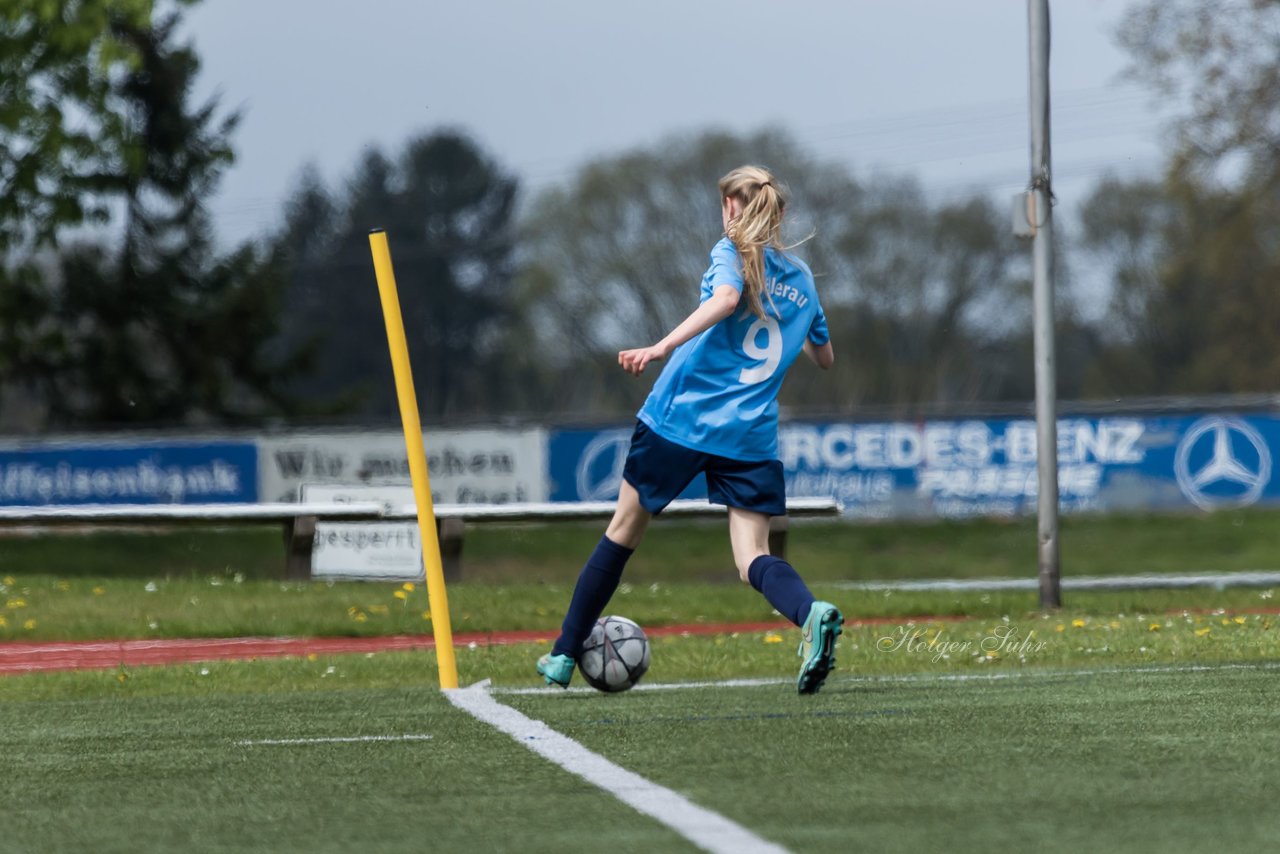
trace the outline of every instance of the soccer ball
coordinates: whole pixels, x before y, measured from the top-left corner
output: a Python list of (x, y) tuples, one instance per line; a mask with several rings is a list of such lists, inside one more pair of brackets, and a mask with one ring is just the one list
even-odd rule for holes
[(578, 658), (578, 666), (587, 682), (598, 690), (609, 692), (620, 692), (632, 688), (647, 671), (650, 663), (650, 649), (646, 635), (639, 625), (624, 617), (610, 615), (602, 617), (597, 621)]

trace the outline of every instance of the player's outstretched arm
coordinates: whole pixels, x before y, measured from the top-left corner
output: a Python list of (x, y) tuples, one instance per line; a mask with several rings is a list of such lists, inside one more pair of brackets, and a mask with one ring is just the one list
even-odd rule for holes
[(816, 346), (810, 341), (807, 338), (803, 346), (803, 351), (816, 365), (825, 370), (831, 368), (834, 362), (834, 350), (830, 341), (820, 346)]
[(660, 342), (649, 347), (620, 351), (618, 358), (620, 366), (629, 373), (638, 377), (648, 363), (665, 359), (676, 348), (732, 314), (738, 305), (740, 293), (733, 286), (721, 285), (713, 292), (712, 296), (705, 301)]

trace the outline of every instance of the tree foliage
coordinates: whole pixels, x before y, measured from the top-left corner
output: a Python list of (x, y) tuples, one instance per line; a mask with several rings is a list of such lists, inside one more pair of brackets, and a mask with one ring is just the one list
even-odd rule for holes
[[(30, 216), (9, 215), (10, 234), (26, 233), (22, 247), (11, 245), (1, 308), (0, 345), (9, 385), (20, 384), (43, 402), (51, 426), (139, 423), (235, 423), (298, 409), (282, 390), (282, 382), (301, 365), (289, 356), (266, 352), (278, 319), (283, 282), (279, 258), (250, 246), (220, 256), (204, 203), (232, 156), (229, 138), (238, 116), (220, 116), (215, 100), (193, 109), (187, 102), (200, 64), (189, 45), (175, 45), (176, 13), (154, 22), (148, 14), (125, 15), (118, 8), (91, 19), (103, 28), (97, 39), (106, 65), (86, 66), (74, 58), (61, 70), (40, 66), (45, 78), (35, 89), (68, 81), (95, 94), (77, 102), (87, 111), (85, 122), (98, 147), (88, 162), (66, 170), (54, 168), (33, 186), (56, 201), (64, 191), (85, 202), (77, 212), (45, 217), (50, 208), (37, 202)], [(56, 254), (37, 251), (85, 220), (92, 202), (108, 217), (104, 228), (61, 240)], [(6, 154), (25, 145), (18, 134), (4, 135)], [(11, 156), (0, 171), (25, 170), (25, 154), (16, 167)], [(60, 8), (87, 14), (90, 4), (61, 4)], [(59, 41), (56, 33), (46, 31), (45, 40)]]
[(315, 373), (294, 386), (299, 395), (336, 394), (351, 402), (358, 414), (392, 418), (398, 410), (368, 238), (371, 228), (383, 228), (388, 235), (420, 406), (427, 418), (460, 417), (499, 413), (520, 398), (520, 357), (509, 334), (514, 315), (511, 297), (516, 183), (462, 133), (442, 131), (411, 139), (393, 161), (379, 150), (368, 150), (340, 194), (328, 189), (314, 168), (306, 171), (288, 203), (286, 225), (277, 242), (290, 259), (292, 283), (284, 326), (285, 340), (314, 347), (317, 359)]
[(1029, 324), (1030, 308), (1025, 272), (1025, 249), (1012, 238), (1006, 222), (990, 202), (978, 197), (932, 206), (912, 180), (897, 179), (866, 184), (861, 205), (853, 212), (851, 229), (839, 237), (838, 247), (852, 269), (857, 288), (851, 300), (835, 303), (850, 317), (841, 330), (858, 374), (843, 381), (842, 395), (855, 390), (852, 401), (894, 405), (951, 404), (1004, 399), (1020, 385), (1001, 360), (987, 359), (991, 345), (1015, 337)]
[(1280, 210), (1280, 3), (1242, 0), (1146, 0), (1129, 10), (1119, 33), (1132, 56), (1132, 73), (1174, 104), (1174, 150), (1159, 180), (1104, 181), (1084, 204), (1082, 248), (1096, 256), (1100, 267), (1112, 270), (1112, 304), (1104, 331), (1107, 345), (1087, 385), (1096, 394), (1173, 394), (1271, 391), (1280, 385), (1280, 251), (1276, 221)]
[(1172, 168), (1217, 171), (1231, 159), (1243, 158), (1244, 174), (1273, 181), (1280, 171), (1275, 152), (1280, 149), (1280, 4), (1266, 0), (1142, 0), (1129, 9), (1119, 29), (1120, 42), (1132, 55), (1131, 75), (1149, 84), (1167, 102), (1172, 101), (1175, 111), (1176, 157)]
[(1106, 344), (1085, 385), (1095, 395), (1151, 395), (1241, 393), (1274, 390), (1280, 382), (1280, 298), (1274, 289), (1280, 269), (1274, 224), (1280, 205), (1254, 199), (1244, 205), (1239, 193), (1184, 178), (1175, 170), (1159, 181), (1103, 182), (1085, 203), (1082, 216), (1086, 225), (1080, 248), (1101, 258), (1101, 266), (1111, 270), (1112, 304), (1101, 333)]
[(142, 60), (126, 33), (150, 27), (154, 0), (60, 0), (56, 2), (12, 2), (0, 9), (0, 253), (28, 243), (52, 243), (65, 228), (87, 222), (106, 223), (110, 217), (108, 184), (115, 169), (109, 161), (129, 146), (130, 132), (119, 111), (119, 94), (112, 79), (137, 68)]

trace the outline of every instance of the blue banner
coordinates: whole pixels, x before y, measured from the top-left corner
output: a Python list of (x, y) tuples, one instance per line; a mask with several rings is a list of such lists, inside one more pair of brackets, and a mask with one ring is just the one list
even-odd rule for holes
[(78, 505), (83, 504), (161, 504), (254, 503), (258, 500), (257, 447), (253, 442), (53, 444), (0, 448), (0, 506)]
[[(1035, 513), (1038, 487), (1035, 422), (1027, 419), (864, 423), (788, 423), (781, 428), (779, 445), (789, 496), (832, 496), (843, 503), (847, 515), (864, 518), (901, 518), (1011, 516)], [(1202, 508), (1211, 509), (1280, 503), (1280, 480), (1273, 477), (1273, 460), (1280, 451), (1280, 416), (1215, 414), (1158, 417), (1069, 418), (1058, 421), (1059, 494), (1063, 512)], [(552, 500), (600, 500), (615, 497), (630, 434), (629, 429), (552, 433), (548, 452)], [(705, 487), (689, 491), (689, 497), (705, 496)]]

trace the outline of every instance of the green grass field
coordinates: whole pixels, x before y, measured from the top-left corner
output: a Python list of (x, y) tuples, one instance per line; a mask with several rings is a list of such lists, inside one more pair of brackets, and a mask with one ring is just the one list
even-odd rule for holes
[[(866, 622), (845, 628), (837, 669), (818, 697), (794, 696), (795, 629), (653, 638), (653, 666), (641, 689), (620, 695), (540, 690), (531, 666), (554, 634), (583, 554), (599, 536), (599, 527), (479, 529), (467, 540), (467, 580), (448, 589), (455, 632), (545, 631), (544, 643), (457, 648), (461, 684), (491, 679), (497, 699), (623, 766), (791, 850), (968, 851), (1197, 851), (1275, 847), (1280, 825), (1268, 796), (1280, 764), (1269, 747), (1280, 717), (1280, 618), (1272, 589), (1073, 592), (1060, 612), (1041, 614), (1031, 593), (856, 593), (838, 586), (851, 579), (1031, 575), (1033, 525), (977, 522), (927, 526), (797, 526), (791, 556), (820, 594)], [(497, 851), (693, 851), (687, 840), (450, 705), (439, 691), (433, 653), (428, 651), (195, 664), (0, 677), (0, 796), (7, 807), (0, 851)], [(431, 632), (422, 585), (279, 581), (284, 549), (278, 530), (249, 530), (0, 538), (0, 641), (260, 635), (377, 635)], [(1063, 533), (1064, 569), (1079, 574), (1280, 569), (1280, 514), (1256, 511), (1174, 518), (1069, 519)], [(673, 524), (654, 529), (609, 609), (651, 626), (776, 619), (757, 594), (734, 580), (721, 527)], [(408, 736), (414, 741), (244, 742)]]
[[(1262, 850), (1280, 842), (1280, 824), (1269, 792), (1280, 763), (1269, 747), (1280, 718), (1274, 664), (1198, 665), (938, 671), (875, 676), (838, 673), (818, 697), (797, 698), (787, 680), (747, 688), (709, 685), (613, 695), (560, 691), (496, 697), (605, 757), (791, 850), (1124, 851)], [(0, 849), (17, 851), (495, 851), (693, 851), (687, 841), (450, 706), (434, 687), (427, 654), (147, 668), (133, 674), (59, 674), (3, 680), (36, 688), (26, 698), (7, 692), (0, 704), (0, 740), (10, 770), (0, 778), (6, 814)], [(242, 742), (407, 735), (430, 739), (400, 742), (246, 744)]]

